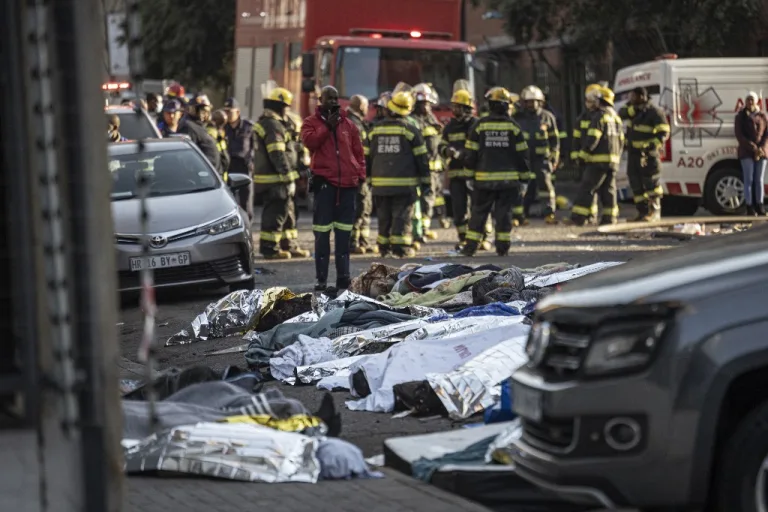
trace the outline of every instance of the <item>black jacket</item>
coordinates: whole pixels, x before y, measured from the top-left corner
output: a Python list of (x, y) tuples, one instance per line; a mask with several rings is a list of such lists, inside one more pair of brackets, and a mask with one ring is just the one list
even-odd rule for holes
[[(474, 175), (474, 170), (465, 168), (463, 155), (468, 131), (477, 119), (471, 116), (462, 121), (452, 118), (445, 127), (442, 134), (441, 147), (441, 152), (443, 157), (448, 163), (448, 177), (451, 179), (472, 179)], [(455, 158), (448, 152), (448, 147), (457, 150), (460, 154), (459, 158)]]
[(491, 114), (476, 121), (470, 129), (465, 146), (465, 167), (475, 170), (474, 179), (476, 188), (489, 190), (510, 189), (518, 187), (521, 180), (527, 180), (530, 168), (529, 159), (529, 149), (522, 130), (518, 124), (507, 114)]
[(207, 132), (203, 126), (190, 118), (185, 118), (180, 121), (178, 133), (186, 135), (194, 142), (220, 174), (223, 170), (216, 142)]

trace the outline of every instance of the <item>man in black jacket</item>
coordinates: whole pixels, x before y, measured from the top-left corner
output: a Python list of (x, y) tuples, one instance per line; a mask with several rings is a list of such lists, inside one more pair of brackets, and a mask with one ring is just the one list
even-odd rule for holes
[(194, 143), (208, 159), (216, 170), (220, 172), (221, 164), (215, 141), (211, 138), (203, 127), (188, 117), (181, 118), (182, 109), (180, 103), (175, 100), (169, 100), (163, 108), (164, 122), (161, 127), (161, 134), (165, 137), (169, 137), (177, 135), (185, 135)]

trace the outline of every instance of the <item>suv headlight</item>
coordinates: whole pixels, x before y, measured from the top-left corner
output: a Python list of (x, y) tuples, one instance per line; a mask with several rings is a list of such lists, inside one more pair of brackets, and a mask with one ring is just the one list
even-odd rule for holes
[(236, 229), (242, 226), (242, 220), (238, 212), (236, 211), (231, 214), (221, 219), (215, 221), (207, 225), (198, 228), (197, 233), (200, 234), (217, 235), (232, 230)]
[(662, 336), (667, 326), (667, 320), (662, 318), (646, 318), (641, 319), (622, 321), (601, 326), (594, 333), (592, 342), (583, 366), (585, 374), (593, 376), (639, 369), (646, 366), (650, 363)]

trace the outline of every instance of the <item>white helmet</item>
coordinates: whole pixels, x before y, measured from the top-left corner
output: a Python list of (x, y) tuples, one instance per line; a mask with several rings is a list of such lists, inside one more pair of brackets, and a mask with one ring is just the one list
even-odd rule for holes
[(420, 83), (413, 87), (412, 93), (416, 102), (426, 101), (434, 105), (438, 103), (438, 96), (431, 84), (425, 83)]
[(540, 88), (534, 85), (530, 85), (523, 89), (520, 96), (522, 101), (534, 100), (544, 102), (545, 98), (544, 94)]

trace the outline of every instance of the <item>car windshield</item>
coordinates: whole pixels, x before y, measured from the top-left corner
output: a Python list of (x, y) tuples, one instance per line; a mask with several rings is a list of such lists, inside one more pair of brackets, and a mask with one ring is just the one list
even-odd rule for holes
[(118, 115), (120, 122), (120, 134), (127, 139), (134, 140), (149, 138), (159, 138), (155, 130), (150, 119), (145, 115), (138, 116), (133, 112), (119, 112)]
[(220, 180), (201, 155), (191, 149), (154, 152), (150, 151), (139, 154), (110, 155), (109, 169), (113, 178), (113, 187), (111, 197), (113, 201), (137, 198), (139, 194), (137, 178), (142, 171), (147, 173), (149, 180), (149, 197), (166, 196), (187, 194), (215, 189), (221, 186)]
[(469, 68), (465, 53), (460, 51), (419, 50), (407, 48), (343, 47), (339, 49), (336, 77), (340, 96), (346, 98), (356, 94), (360, 94), (372, 100), (377, 98), (383, 92), (392, 90), (400, 81), (412, 85), (425, 82), (431, 83), (438, 93), (440, 104), (447, 104), (450, 100), (454, 81), (458, 78), (468, 78)]

